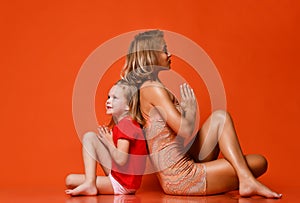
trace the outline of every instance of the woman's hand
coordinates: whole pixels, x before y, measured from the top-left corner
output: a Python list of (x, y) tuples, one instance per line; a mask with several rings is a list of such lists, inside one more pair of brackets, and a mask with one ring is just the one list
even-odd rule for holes
[[(179, 111), (174, 104), (174, 101), (171, 99), (170, 94), (160, 82), (154, 81), (146, 81), (140, 90), (141, 101), (151, 107), (151, 106), (157, 108), (154, 110), (158, 110), (160, 115), (167, 123), (170, 128), (178, 135), (185, 138), (193, 136), (195, 126), (196, 116), (197, 111), (196, 106), (196, 101), (194, 93), (192, 89), (186, 84), (181, 85), (180, 89), (181, 95), (181, 101), (182, 99), (181, 105), (182, 111)], [(148, 111), (151, 112), (152, 108)]]
[(192, 116), (196, 115), (196, 100), (195, 95), (192, 88), (187, 84), (185, 83), (182, 85), (180, 85), (181, 104), (182, 109), (186, 115), (187, 112), (188, 114), (192, 113), (194, 115), (190, 115)]
[(112, 130), (105, 126), (99, 126), (98, 129), (99, 134), (98, 137), (101, 142), (107, 147), (111, 146), (109, 145), (114, 145), (113, 141)]
[[(191, 129), (191, 132), (193, 132), (195, 126), (196, 114), (197, 107), (196, 104), (196, 98), (192, 88), (190, 88), (190, 86), (185, 83), (184, 84), (180, 86), (181, 101), (181, 105), (183, 112), (182, 116), (187, 120), (189, 124), (189, 128)], [(186, 146), (193, 138), (192, 133), (190, 136), (186, 136), (184, 142), (184, 146)]]

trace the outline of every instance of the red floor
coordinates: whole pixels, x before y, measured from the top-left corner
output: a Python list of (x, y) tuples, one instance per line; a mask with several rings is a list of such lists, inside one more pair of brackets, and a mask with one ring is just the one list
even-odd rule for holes
[(295, 202), (299, 202), (299, 195), (297, 189), (287, 189), (284, 193), (284, 198), (277, 200), (261, 198), (262, 197), (242, 198), (239, 197), (237, 191), (232, 192), (221, 195), (208, 196), (202, 197), (173, 196), (167, 195), (159, 191), (142, 191), (134, 195), (117, 196), (111, 195), (88, 196), (72, 197), (65, 195), (63, 191), (57, 189), (55, 190), (48, 190), (42, 189), (31, 190), (27, 189), (23, 191), (19, 189), (15, 189), (13, 190), (4, 190), (0, 191), (0, 202), (3, 203), (57, 203), (65, 202), (66, 203), (85, 203), (114, 202), (147, 203), (159, 203), (161, 202), (166, 203), (170, 202), (171, 203), (192, 203), (196, 202), (215, 203), (219, 202), (226, 203), (232, 203), (236, 202), (243, 203), (258, 202), (263, 203), (278, 202), (287, 202), (291, 203)]
[(102, 195), (89, 197), (85, 196), (77, 197), (71, 197), (64, 194), (64, 187), (47, 189), (43, 188), (27, 188), (23, 189), (19, 188), (9, 189), (0, 189), (0, 203), (64, 203), (94, 203), (111, 202), (150, 203), (175, 203), (192, 203), (196, 202), (205, 203), (215, 203), (219, 202), (224, 203), (232, 203), (236, 202), (243, 203), (257, 202), (261, 203), (280, 202), (286, 202), (291, 203), (296, 202), (300, 202), (299, 188), (291, 187), (280, 188), (280, 192), (283, 193), (283, 198), (278, 200), (266, 199), (261, 197), (243, 198), (239, 197), (238, 191), (234, 191), (220, 195), (206, 196), (176, 196), (166, 195), (163, 193), (158, 185), (156, 180), (149, 176), (144, 179), (141, 189), (134, 195)]

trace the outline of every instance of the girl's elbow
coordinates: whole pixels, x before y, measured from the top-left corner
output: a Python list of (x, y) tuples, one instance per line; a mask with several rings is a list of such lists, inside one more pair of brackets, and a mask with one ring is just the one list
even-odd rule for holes
[(127, 155), (126, 157), (124, 156), (122, 157), (120, 157), (118, 161), (115, 162), (120, 166), (123, 166), (127, 163), (128, 157)]
[(127, 163), (124, 161), (121, 161), (117, 162), (119, 166), (123, 166)]

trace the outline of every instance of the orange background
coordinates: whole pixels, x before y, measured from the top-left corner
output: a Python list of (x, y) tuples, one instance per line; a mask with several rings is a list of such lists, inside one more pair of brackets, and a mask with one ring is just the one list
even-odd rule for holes
[[(64, 188), (64, 178), (67, 173), (83, 172), (81, 156), (81, 144), (74, 127), (72, 115), (72, 98), (73, 86), (80, 67), (93, 50), (106, 41), (125, 32), (142, 29), (156, 28), (173, 31), (186, 36), (200, 45), (208, 54), (216, 65), (222, 77), (226, 92), (229, 111), (232, 115), (245, 153), (260, 153), (265, 155), (269, 161), (269, 170), (261, 179), (277, 191), (285, 187), (300, 187), (300, 179), (297, 173), (300, 169), (300, 165), (298, 161), (300, 100), (299, 89), (300, 72), (299, 53), (299, 1), (295, 0), (276, 1), (270, 0), (257, 1), (249, 0), (206, 1), (192, 0), (182, 1), (176, 0), (128, 1), (101, 1), (97, 0), (55, 1), (3, 1), (0, 9), (1, 35), (1, 105), (0, 188), (33, 187), (51, 187)], [(114, 75), (102, 80), (104, 91), (118, 78), (119, 71), (112, 71)], [(188, 73), (179, 68), (185, 64), (174, 56), (172, 65), (174, 70), (182, 71), (182, 75)], [(196, 84), (195, 88), (199, 100), (209, 103), (202, 88)], [(96, 107), (99, 118), (104, 108), (99, 98), (100, 104)], [(123, 61), (118, 61), (116, 67), (121, 68)], [(191, 83), (198, 84), (191, 76)]]

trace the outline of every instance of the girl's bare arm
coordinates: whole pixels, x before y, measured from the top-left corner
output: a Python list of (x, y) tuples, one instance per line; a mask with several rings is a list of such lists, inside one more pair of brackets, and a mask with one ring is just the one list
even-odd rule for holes
[(105, 127), (102, 126), (98, 128), (99, 133), (98, 137), (101, 142), (106, 146), (110, 154), (112, 159), (119, 165), (122, 166), (126, 164), (128, 159), (129, 154), (128, 156), (129, 151), (130, 143), (128, 140), (124, 139), (118, 139), (117, 146), (117, 147), (114, 145), (112, 135), (112, 131), (109, 129)]

